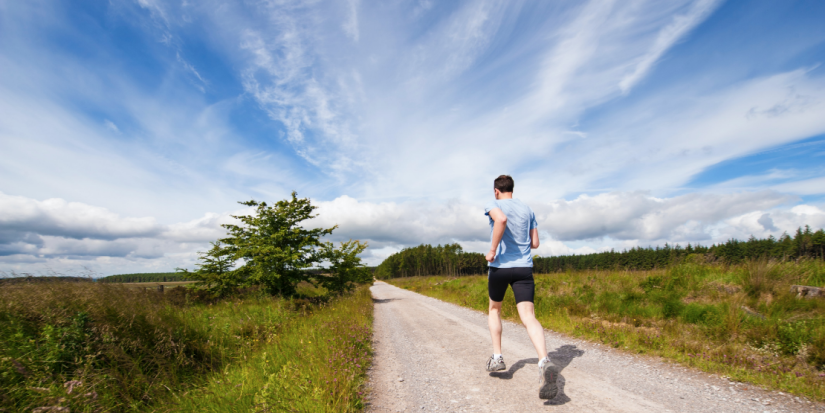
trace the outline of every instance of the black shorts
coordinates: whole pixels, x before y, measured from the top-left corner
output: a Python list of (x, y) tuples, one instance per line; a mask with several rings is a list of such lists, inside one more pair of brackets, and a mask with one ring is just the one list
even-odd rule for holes
[(512, 287), (516, 303), (526, 301), (533, 302), (535, 286), (531, 267), (501, 268), (489, 267), (488, 280), (488, 290), (489, 296), (492, 301), (499, 302), (503, 301), (508, 285)]

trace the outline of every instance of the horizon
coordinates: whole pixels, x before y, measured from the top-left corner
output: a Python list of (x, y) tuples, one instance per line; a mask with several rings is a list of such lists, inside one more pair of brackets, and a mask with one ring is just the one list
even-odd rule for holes
[(515, 177), (515, 194), (537, 213), (541, 243), (539, 256), (586, 254), (668, 243), (710, 245), (733, 239), (778, 237), (809, 224), (815, 231), (825, 225), (825, 2), (805, 1), (758, 4), (743, 1), (583, 2), (464, 1), (439, 4), (425, 0), (373, 4), (358, 0), (240, 4), (215, 0), (198, 3), (142, 0), (71, 5), (45, 0), (36, 2), (0, 2), (0, 232), (0, 272), (150, 273), (170, 268), (193, 268), (208, 243), (226, 235), (221, 225), (252, 211), (237, 203), (251, 199), (270, 203), (287, 198), (293, 190), (319, 207), (309, 227), (340, 226), (327, 240), (361, 239), (371, 245), (362, 256), (369, 267), (408, 246), (458, 243), (468, 253), (488, 250), (489, 227), (482, 208), (492, 197), (492, 181), (502, 173)]

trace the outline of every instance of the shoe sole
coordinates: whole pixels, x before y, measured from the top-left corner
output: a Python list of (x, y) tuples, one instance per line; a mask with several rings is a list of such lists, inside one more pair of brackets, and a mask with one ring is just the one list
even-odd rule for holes
[[(557, 380), (558, 376), (553, 365), (544, 366), (542, 374), (543, 381), (540, 385), (539, 392), (539, 398), (547, 400), (555, 398), (558, 392)], [(551, 361), (547, 364), (553, 363)]]

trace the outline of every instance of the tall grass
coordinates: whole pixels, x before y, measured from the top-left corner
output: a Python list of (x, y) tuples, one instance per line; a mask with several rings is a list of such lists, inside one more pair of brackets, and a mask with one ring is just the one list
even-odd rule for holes
[(190, 412), (281, 412), (353, 412), (362, 410), (366, 370), (370, 364), (372, 351), (370, 346), (372, 313), (372, 300), (368, 289), (363, 287), (352, 294), (321, 305), (300, 306), (302, 317), (291, 319), (276, 333), (267, 335), (259, 352), (227, 365), (209, 377), (204, 385), (187, 393), (173, 394), (174, 403), (168, 408), (159, 411)]
[[(185, 400), (203, 396), (213, 383), (214, 374), (254, 368), (248, 366), (272, 357), (274, 349), (284, 354), (293, 334), (301, 334), (297, 342), (311, 334), (298, 328), (303, 322), (329, 311), (321, 299), (283, 300), (250, 291), (220, 302), (205, 300), (197, 290), (175, 289), (166, 294), (132, 289), (114, 284), (53, 282), (32, 284), (24, 283), (0, 287), (0, 411), (30, 411), (39, 407), (64, 408), (77, 412), (158, 410), (178, 406), (185, 411)], [(336, 385), (323, 387), (340, 393), (338, 398), (354, 405), (360, 404), (355, 387), (340, 388)], [(324, 331), (341, 341), (353, 332), (322, 326)], [(363, 345), (364, 328), (369, 328), (369, 313), (357, 319), (361, 330), (356, 330)], [(342, 313), (341, 325), (355, 326), (355, 313)], [(354, 369), (336, 371), (337, 382), (347, 379)], [(365, 300), (362, 296), (351, 296), (333, 302)], [(361, 376), (357, 373), (350, 381), (357, 387)], [(261, 394), (260, 410), (265, 408), (267, 397)], [(316, 321), (309, 321), (308, 328), (316, 327)], [(279, 383), (278, 375), (267, 382)], [(369, 357), (360, 363), (365, 370)]]
[[(821, 400), (825, 399), (825, 300), (798, 299), (790, 290), (792, 284), (821, 285), (825, 268), (821, 260), (787, 263), (755, 260), (740, 266), (717, 266), (685, 263), (665, 270), (639, 271), (579, 271), (536, 276), (536, 313), (545, 327), (571, 335), (601, 342), (624, 350), (661, 356), (711, 372)], [(485, 312), (487, 308), (486, 276), (454, 278), (440, 277), (420, 277), (390, 280), (396, 285)], [(517, 313), (510, 291), (502, 311), (509, 319), (517, 320)]]

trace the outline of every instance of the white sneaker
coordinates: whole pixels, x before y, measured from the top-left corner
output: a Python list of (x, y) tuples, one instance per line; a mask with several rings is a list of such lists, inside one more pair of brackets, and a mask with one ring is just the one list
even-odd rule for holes
[(506, 368), (505, 364), (503, 360), (503, 356), (498, 358), (491, 356), (487, 362), (486, 367), (487, 371), (493, 372), (498, 371), (505, 370)]
[(539, 398), (547, 400), (555, 398), (558, 392), (557, 380), (558, 378), (558, 369), (549, 358), (546, 357), (539, 362), (540, 383), (539, 390)]

